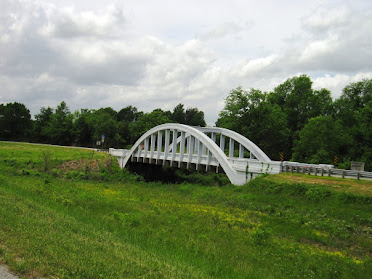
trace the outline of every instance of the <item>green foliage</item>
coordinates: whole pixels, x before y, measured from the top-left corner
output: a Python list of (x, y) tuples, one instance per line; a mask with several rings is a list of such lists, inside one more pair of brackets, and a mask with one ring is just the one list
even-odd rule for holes
[(137, 108), (132, 106), (127, 106), (119, 111), (117, 115), (117, 119), (118, 121), (127, 122), (136, 122), (140, 116), (141, 116), (142, 112), (138, 112)]
[(268, 96), (270, 103), (279, 105), (282, 108), (287, 116), (288, 124), (290, 130), (293, 133), (302, 129), (309, 119), (321, 115), (326, 115), (332, 113), (332, 108), (333, 104), (329, 90), (323, 89), (317, 91), (312, 89), (312, 83), (311, 78), (305, 75), (301, 75), (301, 76), (288, 79), (282, 84), (276, 87), (272, 93)]
[(294, 147), (293, 159), (297, 161), (305, 161), (311, 163), (324, 163), (333, 164), (334, 156), (339, 154), (342, 147), (346, 145), (347, 139), (343, 134), (343, 129), (340, 121), (336, 121), (330, 116), (320, 116), (310, 119), (309, 121), (299, 133), (299, 139), (295, 142)]
[(199, 126), (203, 127), (206, 126), (206, 123), (204, 119), (204, 112), (200, 111), (196, 108), (187, 108), (185, 114), (185, 124), (192, 126)]
[(256, 144), (273, 159), (279, 159), (279, 151), (284, 151), (288, 154), (289, 136), (289, 130), (287, 127), (287, 121), (286, 116), (282, 110), (278, 105), (271, 105), (267, 100), (267, 94), (253, 88), (248, 91), (244, 91), (240, 86), (236, 89), (231, 91), (226, 100), (225, 108), (221, 112), (215, 125), (233, 130), (245, 136)]
[(136, 122), (131, 122), (129, 130), (130, 130), (131, 142), (133, 143), (143, 134), (152, 128), (158, 125), (166, 123), (170, 123), (172, 122), (167, 115), (167, 113), (160, 109), (156, 109), (149, 113), (145, 113), (139, 117), (138, 121)]
[(51, 162), (52, 154), (50, 150), (43, 150), (42, 154), (44, 166), (44, 171), (46, 172), (50, 170), (50, 166)]
[(173, 109), (173, 112), (171, 118), (174, 122), (182, 124), (186, 124), (186, 114), (184, 109), (184, 105), (180, 103)]
[(344, 89), (341, 97), (333, 102), (330, 91), (326, 89), (314, 90), (310, 78), (305, 75), (290, 78), (276, 87), (272, 92), (268, 93), (255, 89), (244, 91), (241, 87), (231, 90), (225, 101), (225, 107), (220, 113), (216, 125), (230, 129), (242, 134), (257, 144), (272, 159), (279, 160), (279, 154), (283, 151), (285, 160), (293, 160), (311, 163), (333, 163), (334, 156), (338, 156), (340, 166), (350, 166), (350, 161), (362, 161), (366, 163), (366, 170), (372, 170), (372, 150), (371, 146), (372, 138), (371, 126), (372, 112), (372, 80), (365, 80), (347, 85)]
[(55, 113), (51, 115), (46, 127), (45, 128), (44, 132), (48, 137), (48, 141), (53, 144), (65, 145), (69, 145), (71, 143), (72, 139), (73, 115), (71, 114), (69, 109), (63, 100), (60, 105), (56, 107)]
[(15, 140), (19, 139), (23, 140), (27, 138), (29, 131), (31, 127), (31, 118), (30, 111), (22, 104), (15, 102), (13, 103), (9, 103), (5, 105), (0, 104), (0, 139), (4, 140)]
[(371, 146), (372, 134), (371, 124), (372, 108), (372, 79), (366, 79), (359, 82), (348, 84), (343, 90), (343, 92), (339, 99), (335, 101), (336, 114), (336, 118), (339, 119), (343, 126), (343, 133), (348, 139), (348, 145), (340, 152), (340, 156), (344, 156), (346, 161), (362, 161), (366, 163), (366, 170), (372, 170), (372, 150)]
[(260, 245), (267, 244), (267, 243), (269, 240), (270, 236), (270, 232), (264, 228), (260, 229), (259, 229), (253, 232), (251, 236), (255, 244)]

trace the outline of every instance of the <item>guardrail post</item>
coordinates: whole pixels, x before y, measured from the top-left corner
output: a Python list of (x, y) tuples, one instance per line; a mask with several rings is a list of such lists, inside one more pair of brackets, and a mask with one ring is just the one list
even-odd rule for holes
[(358, 170), (357, 175), (357, 180), (360, 180), (360, 172)]
[(321, 176), (325, 175), (324, 174), (324, 169), (322, 167), (321, 172)]
[(308, 175), (312, 174), (311, 173), (311, 167), (309, 167), (308, 171)]
[(332, 176), (331, 175), (332, 170), (329, 168), (328, 171), (328, 177)]
[(342, 174), (342, 178), (345, 178), (345, 171), (343, 169)]
[(316, 167), (315, 170), (315, 176), (317, 176), (318, 169)]

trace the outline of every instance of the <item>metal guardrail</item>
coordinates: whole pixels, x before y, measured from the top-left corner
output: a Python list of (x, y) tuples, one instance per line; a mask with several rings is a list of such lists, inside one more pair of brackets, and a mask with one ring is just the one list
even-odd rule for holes
[(304, 174), (313, 175), (327, 176), (332, 177), (330, 176), (345, 178), (352, 178), (360, 180), (361, 179), (372, 179), (372, 172), (360, 171), (340, 169), (335, 169), (333, 165), (322, 165), (306, 164), (286, 161), (282, 163), (281, 171), (283, 172), (300, 173)]

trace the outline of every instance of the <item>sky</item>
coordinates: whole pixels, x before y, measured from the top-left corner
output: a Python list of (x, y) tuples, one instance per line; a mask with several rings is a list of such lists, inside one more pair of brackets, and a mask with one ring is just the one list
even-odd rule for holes
[(232, 89), (242, 86), (246, 90), (254, 88), (269, 92), (289, 78), (305, 74), (311, 77), (314, 89), (326, 88), (330, 90), (333, 98), (338, 98), (347, 84), (372, 77), (372, 0), (331, 0), (327, 1), (305, 0), (205, 0), (201, 1), (141, 0), (100, 1), (96, 0), (0, 0), (0, 103), (21, 102), (30, 110), (32, 115), (39, 113), (42, 106), (55, 108), (64, 100), (72, 112), (82, 108), (97, 109), (109, 106), (118, 111), (130, 104), (142, 111), (149, 112), (156, 108), (171, 110), (179, 103), (204, 111), (207, 124), (213, 125), (224, 106), (224, 100)]

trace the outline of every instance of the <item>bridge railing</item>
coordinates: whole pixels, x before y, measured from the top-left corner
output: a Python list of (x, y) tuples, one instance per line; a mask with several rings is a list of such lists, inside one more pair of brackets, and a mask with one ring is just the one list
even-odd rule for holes
[(372, 179), (372, 172), (360, 171), (340, 169), (336, 169), (333, 165), (321, 165), (307, 164), (292, 162), (282, 162), (282, 172), (300, 173), (304, 174), (324, 176), (335, 177), (347, 178), (362, 179)]

